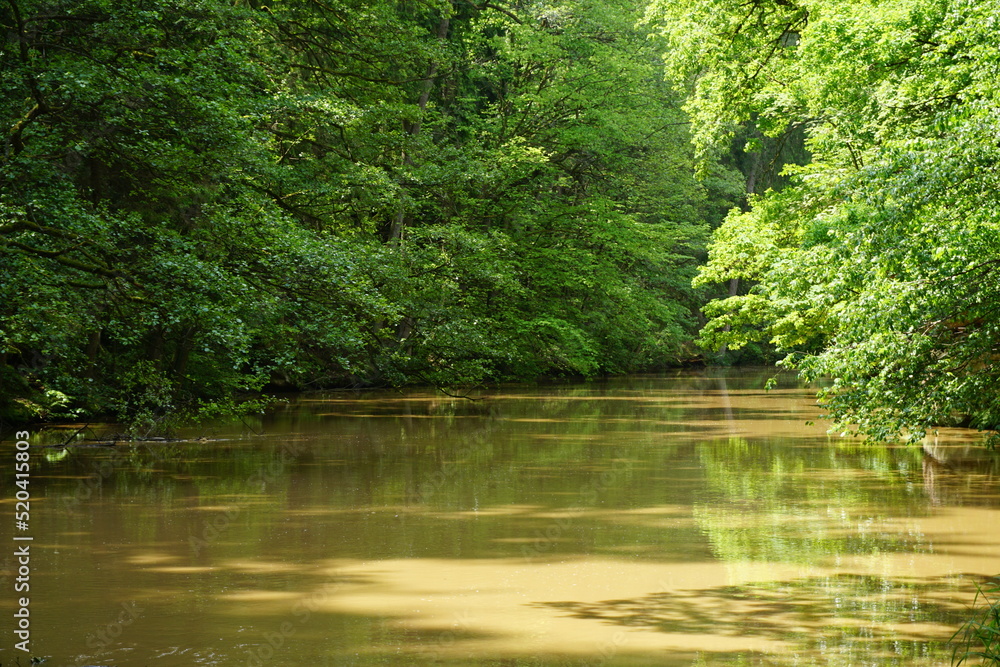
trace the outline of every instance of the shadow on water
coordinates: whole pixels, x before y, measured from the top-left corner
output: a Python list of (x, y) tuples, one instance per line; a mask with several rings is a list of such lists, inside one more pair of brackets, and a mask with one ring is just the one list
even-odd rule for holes
[[(183, 665), (493, 665), (932, 665), (960, 617), (970, 577), (983, 577), (996, 550), (997, 466), (988, 456), (977, 463), (950, 433), (926, 453), (917, 448), (871, 447), (826, 436), (824, 426), (805, 424), (817, 412), (811, 397), (784, 377), (771, 393), (762, 388), (770, 372), (743, 378), (719, 373), (671, 378), (639, 378), (582, 386), (504, 388), (475, 403), (419, 391), (317, 395), (276, 410), (252, 424), (192, 429), (182, 442), (36, 452), (32, 464), (33, 527), (38, 531), (33, 589), (38, 637), (58, 664)], [(102, 652), (86, 649), (129, 600), (144, 608), (143, 615)], [(5, 499), (12, 496), (11, 478), (0, 479)]]
[(637, 598), (586, 602), (560, 601), (539, 604), (576, 618), (594, 620), (610, 625), (672, 634), (762, 638), (791, 644), (790, 651), (810, 653), (836, 648), (864, 664), (904, 664), (907, 659), (923, 656), (947, 641), (968, 610), (952, 600), (934, 598), (951, 578), (892, 578), (861, 574), (840, 574), (733, 586), (724, 586), (660, 593)]

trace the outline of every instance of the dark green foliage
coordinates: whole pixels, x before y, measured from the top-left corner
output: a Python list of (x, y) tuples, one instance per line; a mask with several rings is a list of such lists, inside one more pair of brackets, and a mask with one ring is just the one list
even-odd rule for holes
[(733, 198), (725, 177), (696, 181), (683, 116), (661, 78), (656, 40), (636, 28), (640, 5), (579, 2), (555, 6), (335, 2), (255, 3), (65, 0), (7, 0), (0, 10), (5, 39), (0, 57), (0, 110), (6, 130), (0, 175), (0, 367), (6, 377), (0, 397), (10, 417), (52, 417), (109, 411), (146, 429), (169, 414), (191, 416), (229, 410), (235, 397), (263, 389), (424, 382), (446, 385), (545, 375), (590, 375), (669, 365), (687, 356), (698, 298), (689, 285), (708, 225)]

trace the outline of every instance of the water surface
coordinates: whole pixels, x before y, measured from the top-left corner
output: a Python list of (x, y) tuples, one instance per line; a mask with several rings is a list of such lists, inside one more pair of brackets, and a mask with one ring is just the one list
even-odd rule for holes
[[(32, 655), (49, 657), (48, 665), (188, 666), (193, 665), (947, 665), (951, 651), (944, 643), (962, 621), (977, 584), (1000, 572), (1000, 466), (964, 431), (942, 433), (924, 447), (872, 447), (826, 434), (810, 393), (787, 380), (765, 392), (766, 373), (715, 373), (625, 379), (598, 384), (503, 388), (472, 402), (419, 390), (314, 396), (297, 400), (252, 423), (189, 430), (186, 442), (37, 451), (32, 460)], [(11, 558), (4, 557), (2, 664), (13, 664)], [(4, 476), (0, 539), (12, 544), (14, 487), (9, 471)], [(0, 454), (12, 462), (14, 449), (8, 438)]]

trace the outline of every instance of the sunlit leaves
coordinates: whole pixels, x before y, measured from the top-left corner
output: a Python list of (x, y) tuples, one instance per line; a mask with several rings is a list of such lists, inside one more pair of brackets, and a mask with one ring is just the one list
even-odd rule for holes
[[(759, 281), (750, 294), (711, 305), (707, 341), (737, 345), (761, 336), (773, 341), (808, 378), (836, 378), (823, 397), (835, 420), (882, 440), (904, 432), (915, 438), (938, 425), (958, 422), (990, 430), (1000, 427), (1000, 408), (995, 389), (997, 275), (993, 260), (1000, 248), (996, 201), (997, 125), (998, 100), (994, 73), (999, 65), (991, 29), (1000, 13), (997, 2), (949, 4), (929, 0), (862, 4), (824, 0), (802, 4), (809, 17), (781, 57), (769, 57), (752, 83), (741, 88), (729, 73), (760, 66), (760, 53), (786, 19), (754, 24), (758, 43), (729, 40), (694, 55), (681, 51), (668, 55), (676, 71), (688, 71), (709, 94), (695, 94), (689, 103), (701, 122), (733, 122), (765, 117), (771, 126), (806, 125), (812, 164), (796, 169), (792, 188), (757, 199), (749, 213), (733, 213), (716, 235), (702, 282), (739, 278)], [(762, 16), (748, 5), (728, 8), (711, 26)]]

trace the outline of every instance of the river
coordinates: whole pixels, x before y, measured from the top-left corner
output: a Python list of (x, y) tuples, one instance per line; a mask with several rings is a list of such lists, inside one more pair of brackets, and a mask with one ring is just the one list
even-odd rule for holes
[[(475, 402), (426, 390), (325, 394), (292, 399), (258, 420), (188, 429), (184, 441), (46, 450), (36, 446), (68, 435), (68, 429), (33, 434), (31, 463), (30, 566), (30, 654), (14, 649), (16, 556), (9, 545), (3, 558), (0, 664), (46, 656), (46, 667), (113, 665), (124, 667), (422, 665), (677, 665), (872, 666), (949, 664), (947, 641), (965, 617), (977, 584), (1000, 572), (1000, 463), (978, 445), (974, 433), (952, 429), (917, 447), (874, 447), (827, 434), (811, 392), (786, 377), (766, 392), (764, 372), (709, 371), (566, 385), (518, 386), (478, 392)], [(14, 441), (4, 440), (0, 540), (11, 546), (15, 530)], [(79, 436), (102, 436), (95, 426)]]

